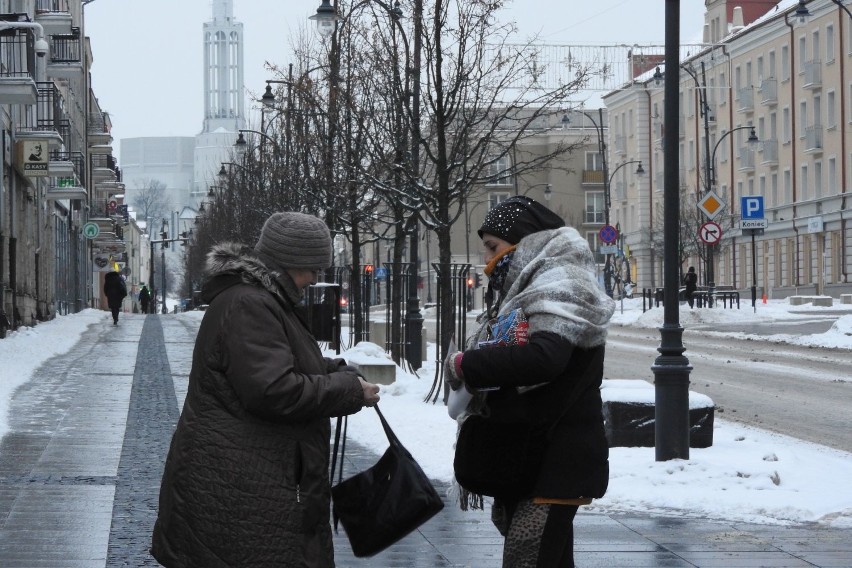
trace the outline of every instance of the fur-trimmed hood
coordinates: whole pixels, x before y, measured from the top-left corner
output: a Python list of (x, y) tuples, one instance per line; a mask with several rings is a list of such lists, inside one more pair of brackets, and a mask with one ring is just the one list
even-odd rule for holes
[(258, 256), (252, 248), (244, 244), (232, 242), (226, 242), (213, 246), (208, 254), (205, 268), (206, 278), (202, 291), (202, 300), (208, 304), (223, 290), (239, 283), (254, 285), (265, 289), (282, 300), (289, 297), (290, 303), (297, 303), (301, 295), (289, 277), (266, 265)]

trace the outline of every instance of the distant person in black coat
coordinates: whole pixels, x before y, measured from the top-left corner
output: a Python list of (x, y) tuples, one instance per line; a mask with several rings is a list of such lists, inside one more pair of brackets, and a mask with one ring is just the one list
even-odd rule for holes
[(683, 283), (685, 286), (685, 296), (690, 308), (694, 308), (694, 300), (693, 295), (697, 288), (697, 275), (694, 267), (689, 267), (688, 271), (683, 278)]
[(141, 310), (143, 314), (147, 314), (151, 298), (151, 294), (146, 285), (143, 284), (139, 293), (138, 298), (140, 304)]
[(118, 272), (112, 271), (105, 275), (103, 291), (107, 298), (109, 307), (112, 314), (114, 325), (117, 325), (119, 313), (122, 306), (122, 301), (127, 295), (127, 289), (123, 279)]

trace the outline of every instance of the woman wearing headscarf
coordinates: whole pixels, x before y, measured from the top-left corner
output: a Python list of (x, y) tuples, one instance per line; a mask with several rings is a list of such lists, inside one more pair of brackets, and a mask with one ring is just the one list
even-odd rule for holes
[[(586, 240), (574, 228), (566, 227), (558, 215), (526, 196), (514, 196), (490, 210), (478, 232), (485, 249), (485, 274), (490, 278), (486, 298), (488, 306), (478, 331), (470, 338), (463, 352), (450, 353), (445, 364), (445, 376), (453, 389), (464, 387), (475, 394), (466, 412), (457, 418), (462, 422), (471, 414), (481, 414), (492, 420), (507, 412), (530, 422), (543, 423), (547, 429), (546, 441), (528, 486), (508, 496), (496, 495), (491, 516), (504, 538), (503, 568), (573, 567), (573, 520), (579, 506), (604, 495), (608, 482), (608, 445), (605, 435), (600, 392), (607, 326), (615, 305), (598, 284), (593, 257)], [(526, 318), (527, 332), (510, 345), (491, 345), (489, 331), (495, 320), (518, 311)], [(462, 507), (482, 505), (482, 498), (462, 489)]]

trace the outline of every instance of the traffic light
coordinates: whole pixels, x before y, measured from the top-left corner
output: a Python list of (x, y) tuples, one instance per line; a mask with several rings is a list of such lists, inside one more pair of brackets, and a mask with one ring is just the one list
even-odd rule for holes
[(374, 274), (373, 273), (373, 266), (372, 264), (369, 264), (365, 265), (365, 274), (370, 275)]
[(166, 231), (162, 231), (161, 234), (161, 239), (162, 243), (161, 245), (163, 249), (165, 249), (169, 248), (168, 241), (167, 242), (168, 237)]
[(468, 277), (467, 280), (467, 287), (469, 288), (473, 288), (475, 283), (475, 279), (472, 277)]
[(188, 238), (188, 234), (186, 230), (180, 233), (182, 241), (181, 242), (181, 246), (186, 246)]
[(480, 288), (482, 284), (481, 283), (481, 275), (475, 271), (474, 275), (475, 285), (476, 288)]

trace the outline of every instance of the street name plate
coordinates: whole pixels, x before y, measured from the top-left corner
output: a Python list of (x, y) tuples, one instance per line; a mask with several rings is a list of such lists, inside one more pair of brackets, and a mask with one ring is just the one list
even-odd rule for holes
[(744, 219), (740, 220), (740, 229), (746, 230), (747, 229), (763, 229), (767, 228), (768, 224), (767, 219), (763, 218), (758, 219)]

